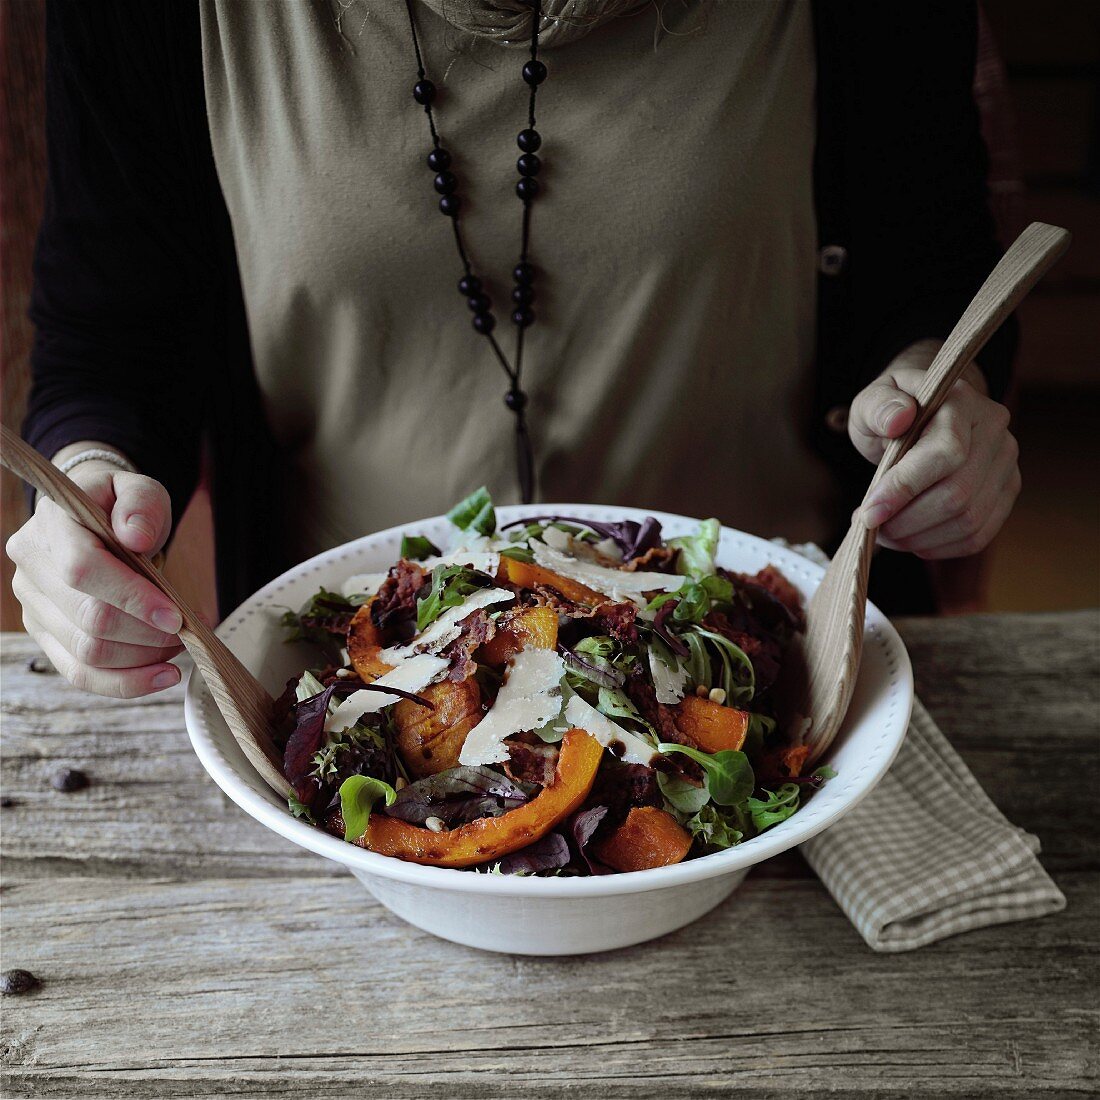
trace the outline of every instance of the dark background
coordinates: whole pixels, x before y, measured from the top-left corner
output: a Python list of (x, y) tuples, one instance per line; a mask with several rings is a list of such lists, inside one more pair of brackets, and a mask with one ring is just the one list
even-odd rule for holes
[[(1022, 338), (1013, 403), (1025, 486), (1015, 511), (992, 550), (957, 573), (955, 587), (976, 588), (979, 603), (990, 610), (1062, 609), (1100, 604), (1100, 255), (1100, 4), (1093, 0), (984, 0), (985, 31), (976, 81), (992, 155), (991, 193), (1003, 236), (1009, 240), (1029, 221), (1040, 220), (1066, 227), (1075, 235), (1072, 249), (1021, 308)], [(26, 316), (30, 285), (30, 264), (44, 181), (42, 0), (0, 0), (0, 259), (3, 423), (18, 426), (25, 400), (31, 332)], [(209, 504), (201, 489), (176, 537), (167, 570), (189, 597), (213, 613)], [(4, 538), (24, 521), (25, 511), (19, 482), (4, 472), (0, 516)], [(0, 587), (0, 630), (21, 629), (21, 613), (9, 590), (11, 564), (4, 554)]]

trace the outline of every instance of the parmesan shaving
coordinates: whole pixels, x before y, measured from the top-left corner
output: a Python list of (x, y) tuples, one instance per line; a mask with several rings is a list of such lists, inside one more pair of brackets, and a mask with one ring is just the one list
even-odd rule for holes
[(546, 725), (560, 714), (562, 701), (561, 680), (565, 671), (564, 660), (553, 650), (529, 648), (517, 654), (492, 708), (467, 735), (459, 756), (459, 762), (464, 765), (482, 765), (496, 763), (508, 759), (509, 751), (503, 740), (513, 734), (536, 730)]

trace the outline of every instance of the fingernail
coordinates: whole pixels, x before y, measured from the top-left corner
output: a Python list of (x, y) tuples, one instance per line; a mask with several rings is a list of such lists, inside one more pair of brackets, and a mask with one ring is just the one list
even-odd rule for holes
[(894, 415), (908, 407), (907, 403), (903, 400), (897, 399), (889, 402), (880, 409), (878, 430), (882, 433), (886, 433), (890, 423)]
[(179, 682), (180, 678), (180, 671), (173, 667), (155, 675), (151, 683), (155, 689), (163, 689), (173, 686)]
[(159, 608), (152, 612), (151, 619), (152, 625), (165, 633), (173, 635), (177, 634), (182, 627), (182, 618), (179, 612), (173, 609)]
[(882, 501), (868, 503), (862, 510), (862, 519), (865, 526), (870, 530), (881, 526), (891, 515), (893, 510), (889, 502)]
[(151, 539), (155, 538), (156, 534), (152, 524), (147, 517), (139, 513), (136, 513), (129, 516), (126, 520), (126, 526), (145, 537)]

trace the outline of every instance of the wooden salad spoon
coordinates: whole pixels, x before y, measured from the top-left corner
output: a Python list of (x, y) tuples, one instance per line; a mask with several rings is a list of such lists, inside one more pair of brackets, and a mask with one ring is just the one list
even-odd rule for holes
[(271, 738), (274, 705), (272, 697), (161, 574), (147, 556), (132, 552), (115, 538), (109, 517), (78, 485), (6, 427), (0, 426), (0, 463), (57, 504), (74, 519), (93, 532), (122, 561), (157, 587), (178, 609), (184, 621), (178, 636), (195, 662), (236, 741), (261, 777), (283, 798), (295, 793), (281, 771), (281, 756)]
[[(784, 684), (785, 707), (791, 719), (811, 719), (800, 741), (811, 748), (807, 763), (815, 762), (830, 746), (848, 710), (860, 666), (869, 570), (878, 530), (867, 528), (858, 511), (807, 609), (807, 628), (790, 677)], [(863, 500), (915, 443), (960, 376), (1004, 320), (1069, 246), (1070, 234), (1063, 229), (1035, 221), (1013, 243), (976, 294), (930, 366), (917, 393), (918, 412), (909, 431), (888, 443)]]

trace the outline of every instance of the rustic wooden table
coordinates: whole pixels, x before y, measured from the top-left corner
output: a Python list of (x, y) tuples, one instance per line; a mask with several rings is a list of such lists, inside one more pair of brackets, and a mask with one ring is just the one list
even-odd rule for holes
[[(132, 704), (81, 696), (52, 674), (28, 669), (36, 647), (21, 635), (3, 635), (3, 966), (28, 968), (43, 980), (39, 990), (3, 1001), (3, 1096), (85, 1097), (272, 1095), (419, 1097), (672, 1097), (809, 1092), (892, 1095), (1095, 1094), (1100, 877), (1096, 849), (1100, 622), (1095, 612), (901, 622), (923, 700), (1009, 818), (1041, 836), (1045, 863), (1069, 899), (1065, 913), (976, 932), (905, 955), (873, 955), (796, 853), (761, 865), (733, 898), (701, 921), (660, 941), (603, 955), (547, 960), (486, 954), (435, 939), (395, 919), (343, 871), (273, 835), (233, 806), (203, 773), (183, 731), (180, 689)], [(49, 777), (64, 764), (86, 769), (92, 785), (72, 794), (52, 789)]]

